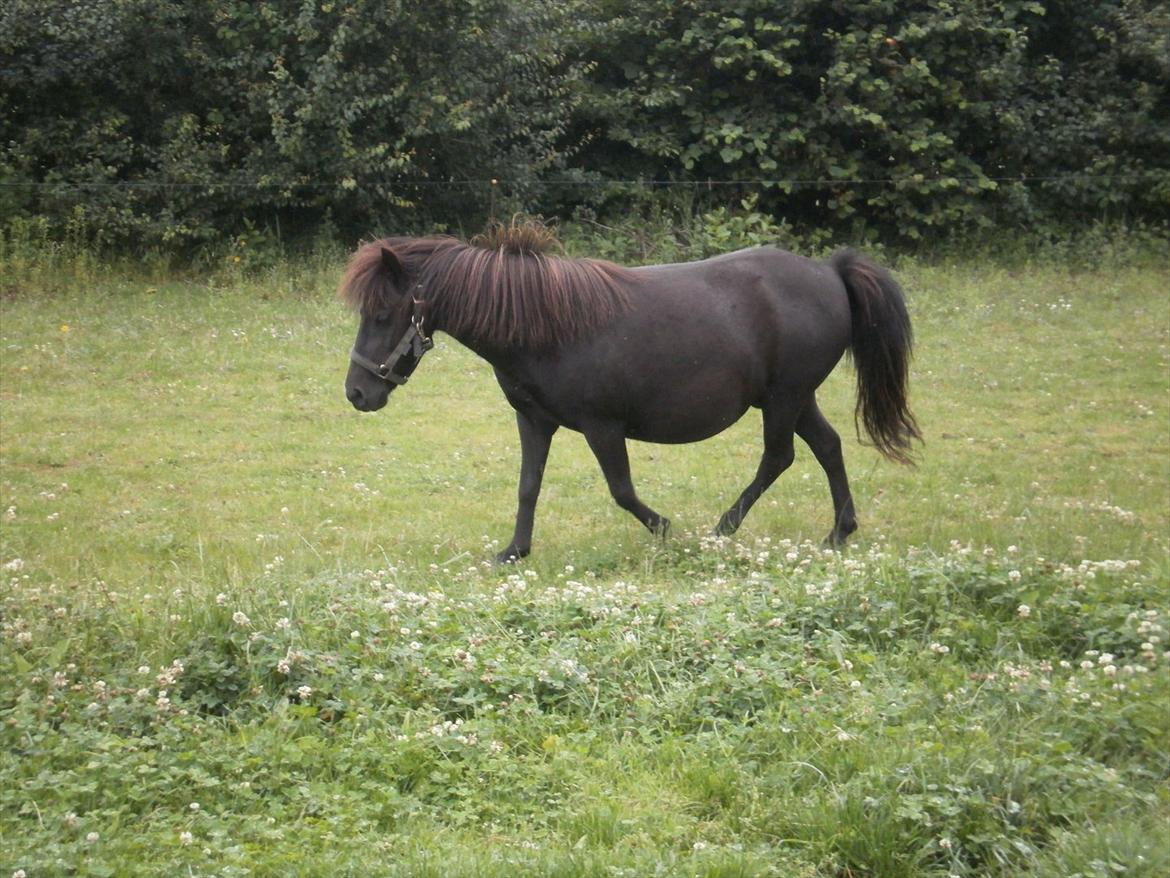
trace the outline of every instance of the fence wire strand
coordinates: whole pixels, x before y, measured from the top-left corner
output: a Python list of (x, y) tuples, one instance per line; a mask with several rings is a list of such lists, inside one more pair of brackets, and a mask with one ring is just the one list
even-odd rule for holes
[[(941, 182), (968, 183), (1023, 184), (1086, 181), (1134, 182), (1156, 178), (1158, 171), (1145, 171), (1109, 174), (1075, 173), (1052, 175), (951, 176), (946, 175), (875, 178), (783, 178), (682, 180), (654, 179), (566, 180), (532, 180), (491, 178), (456, 180), (404, 180), (382, 181), (381, 185), (400, 190), (415, 188), (465, 188), (502, 189), (559, 187), (601, 190), (612, 187), (679, 188), (705, 189), (741, 187), (748, 188), (881, 186), (905, 186)], [(106, 190), (198, 190), (213, 191), (219, 189), (354, 190), (355, 186), (347, 180), (324, 181), (220, 180), (208, 182), (191, 182), (155, 180), (80, 181), (0, 181), (0, 189)]]

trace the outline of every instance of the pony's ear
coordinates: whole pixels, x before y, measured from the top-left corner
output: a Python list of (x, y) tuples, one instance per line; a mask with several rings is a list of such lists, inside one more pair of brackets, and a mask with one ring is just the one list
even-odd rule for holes
[(394, 251), (387, 247), (381, 247), (381, 262), (383, 270), (389, 277), (396, 287), (401, 287), (405, 278), (406, 272), (404, 267), (401, 261)]

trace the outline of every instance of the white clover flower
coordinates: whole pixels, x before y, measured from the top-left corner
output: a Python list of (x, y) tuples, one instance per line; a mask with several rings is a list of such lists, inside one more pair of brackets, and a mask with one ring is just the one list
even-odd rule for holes
[(180, 843), (183, 845), (191, 845), (194, 840), (193, 834), (189, 831), (182, 831), (179, 836)]
[(278, 630), (286, 631), (291, 628), (291, 620), (287, 617), (282, 617), (276, 621), (275, 626)]
[(217, 594), (215, 600), (217, 605), (222, 606), (226, 605), (228, 598), (226, 594), (222, 592)]
[(1031, 609), (1028, 605), (1024, 604), (1020, 604), (1017, 608), (1017, 615), (1022, 619), (1028, 618), (1031, 613)]
[(248, 616), (240, 610), (233, 613), (232, 619), (233, 623), (242, 627), (250, 627), (251, 622)]
[(100, 835), (96, 831), (92, 831), (87, 834), (85, 839), (87, 843), (91, 844), (95, 843), (100, 839)]
[(307, 685), (301, 685), (297, 690), (298, 697), (302, 700), (308, 700), (311, 696), (313, 691), (311, 687)]

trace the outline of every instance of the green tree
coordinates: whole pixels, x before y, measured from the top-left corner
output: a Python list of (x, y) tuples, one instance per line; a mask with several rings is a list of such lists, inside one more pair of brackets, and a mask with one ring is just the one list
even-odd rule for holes
[(1040, 216), (1069, 215), (1080, 217), (1170, 219), (1170, 6), (1160, 0), (1117, 0), (1089, 4), (1050, 0), (1043, 4), (1047, 13), (1030, 28), (1027, 75), (1021, 90), (1021, 136), (1016, 146), (1021, 173), (1050, 178), (1032, 189), (1031, 211)]
[(587, 204), (592, 210), (629, 211), (635, 197), (660, 211), (678, 204), (658, 188), (617, 184), (630, 179), (673, 181), (693, 193), (705, 181), (727, 181), (686, 206), (719, 217), (751, 198), (752, 211), (768, 223), (859, 241), (921, 239), (986, 227), (1044, 228), (1098, 217), (1170, 222), (1170, 12), (1162, 0), (1109, 0), (1087, 5), (1064, 0), (790, 0), (347, 0), (8, 0), (0, 5), (0, 227), (12, 216), (44, 216), (56, 231), (116, 245), (200, 246), (249, 229), (295, 235), (331, 224), (347, 236), (445, 226), (477, 229), (488, 213), (524, 209), (559, 216)]
[[(763, 0), (688, 0), (596, 0), (596, 23), (582, 31), (582, 53), (596, 61), (578, 123), (594, 145), (585, 161), (613, 176), (744, 181), (744, 187), (721, 187), (727, 202), (737, 201), (747, 189), (761, 191), (760, 204), (776, 217), (861, 238), (871, 235), (917, 238), (951, 229), (1053, 218), (1107, 202), (1135, 216), (1167, 218), (1168, 136), (1165, 5), (1117, 0), (1093, 6), (1013, 0), (905, 3), (888, 0), (799, 0), (781, 5)], [(1132, 185), (1099, 178), (1122, 171)], [(1057, 180), (1009, 184), (1022, 176)]]
[(557, 166), (574, 68), (565, 64), (558, 44), (555, 7), (552, 3), (518, 4), (504, 0), (436, 0), (389, 3), (372, 0), (230, 0), (201, 4), (147, 0), (85, 0), (78, 2), (10, 0), (0, 13), (0, 119), (6, 131), (1, 162), (10, 211), (72, 219), (101, 240), (192, 244), (216, 239), (247, 223), (309, 230), (327, 219), (348, 230), (460, 221), (484, 213), (489, 190), (477, 181), (504, 177), (518, 193), (544, 169)]

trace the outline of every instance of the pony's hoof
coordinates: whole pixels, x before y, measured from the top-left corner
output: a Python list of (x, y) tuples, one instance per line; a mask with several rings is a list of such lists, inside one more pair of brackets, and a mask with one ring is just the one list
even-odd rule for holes
[(721, 518), (713, 530), (712, 535), (716, 537), (729, 537), (737, 531), (741, 522), (736, 520), (731, 513), (725, 513)]
[(494, 560), (496, 564), (513, 564), (517, 563), (529, 554), (530, 549), (521, 549), (514, 546), (510, 546), (496, 555)]
[(823, 542), (824, 547), (832, 549), (840, 548), (844, 546), (849, 536), (858, 529), (855, 522), (838, 528), (834, 528), (826, 537)]

